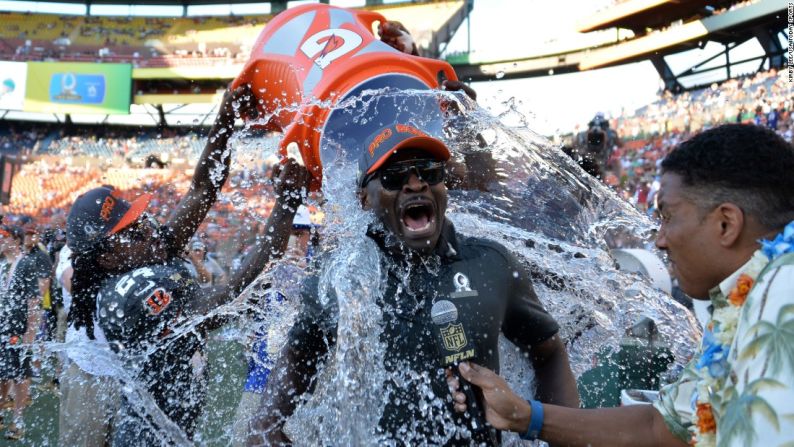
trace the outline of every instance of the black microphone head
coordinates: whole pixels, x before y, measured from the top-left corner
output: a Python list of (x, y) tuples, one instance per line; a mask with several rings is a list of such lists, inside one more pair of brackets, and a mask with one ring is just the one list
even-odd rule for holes
[(431, 318), (434, 324), (439, 325), (447, 324), (457, 320), (458, 318), (458, 311), (456, 306), (449, 300), (440, 300), (433, 303), (431, 310)]

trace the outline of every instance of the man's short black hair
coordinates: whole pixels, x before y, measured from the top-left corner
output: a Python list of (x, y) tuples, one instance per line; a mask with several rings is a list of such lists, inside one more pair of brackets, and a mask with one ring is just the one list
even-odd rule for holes
[(688, 198), (706, 210), (726, 202), (734, 203), (746, 213), (753, 216), (767, 229), (778, 229), (794, 219), (794, 148), (773, 131), (760, 126), (740, 124), (725, 124), (703, 132), (682, 143), (664, 159), (661, 166), (664, 173), (674, 173), (681, 176), (687, 191)]

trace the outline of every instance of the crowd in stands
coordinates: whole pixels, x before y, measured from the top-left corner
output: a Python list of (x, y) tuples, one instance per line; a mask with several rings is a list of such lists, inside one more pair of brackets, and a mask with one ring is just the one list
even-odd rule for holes
[[(62, 228), (68, 214), (68, 209), (76, 197), (91, 188), (104, 184), (112, 184), (122, 191), (122, 197), (132, 199), (142, 192), (149, 192), (154, 194), (149, 210), (155, 216), (165, 218), (188, 188), (190, 177), (186, 171), (166, 169), (139, 169), (122, 167), (103, 170), (96, 168), (54, 166), (45, 162), (26, 164), (15, 178), (11, 203), (6, 208), (5, 221), (9, 223), (35, 222), (36, 226), (43, 229)], [(225, 258), (223, 265), (227, 265), (250, 245), (256, 226), (266, 219), (272, 209), (274, 201), (271, 187), (263, 180), (268, 171), (253, 173), (243, 171), (235, 174), (228, 185), (239, 185), (245, 178), (249, 178), (246, 189), (232, 190), (232, 186), (227, 186), (225, 194), (211, 211), (199, 232), (203, 237), (212, 242), (210, 251), (223, 253)], [(251, 236), (237, 234), (240, 228), (251, 228)], [(231, 233), (230, 228), (235, 228), (235, 234)]]
[(727, 7), (720, 8), (714, 11), (713, 10), (713, 15), (717, 15), (732, 11), (758, 2), (760, 0), (745, 0), (743, 1), (737, 2)]
[(241, 62), (249, 55), (251, 45), (270, 16), (170, 18), (138, 17), (57, 16), (48, 14), (0, 13), (0, 58), (10, 60), (41, 60), (129, 62), (139, 66), (167, 66), (199, 60), (204, 63)]
[[(0, 12), (0, 60), (29, 61), (109, 62), (130, 63), (137, 67), (210, 66), (241, 64), (248, 58), (251, 48), (265, 25), (274, 16), (270, 14), (238, 16), (234, 15), (205, 17), (84, 16), (10, 12)], [(393, 5), (381, 6), (389, 9), (388, 18), (406, 23), (420, 47), (427, 47), (433, 39), (434, 33), (444, 25), (459, 6), (455, 3), (424, 0), (406, 2), (396, 9)]]
[[(0, 133), (0, 151), (27, 154), (34, 151), (43, 155), (39, 162), (25, 165), (14, 179), (12, 199), (7, 211), (21, 215), (36, 215), (46, 223), (63, 221), (66, 206), (90, 185), (108, 183), (134, 194), (134, 187), (147, 178), (146, 190), (158, 193), (154, 205), (166, 215), (174, 199), (188, 188), (189, 171), (176, 169), (158, 169), (173, 163), (192, 163), (204, 144), (201, 136), (188, 128), (173, 128), (154, 131), (122, 126), (95, 126), (80, 132), (68, 131), (61, 125), (42, 124), (6, 125)], [(666, 92), (661, 93), (658, 100), (634, 112), (611, 120), (610, 125), (619, 135), (622, 146), (615, 148), (603, 180), (643, 211), (653, 212), (654, 195), (658, 187), (659, 165), (666, 154), (681, 141), (700, 131), (722, 123), (749, 122), (773, 128), (790, 142), (794, 137), (794, 89), (787, 81), (786, 73), (772, 69), (705, 88), (676, 95)], [(261, 166), (259, 171), (248, 169), (235, 173), (229, 182), (229, 193), (221, 199), (205, 225), (213, 240), (229, 226), (228, 221), (236, 211), (235, 203), (247, 203), (245, 209), (256, 210), (253, 214), (233, 218), (255, 220), (257, 211), (266, 217), (273, 198), (257, 179), (265, 178)], [(94, 157), (95, 163), (85, 162), (85, 157)], [(56, 159), (70, 161), (66, 166)]]
[[(77, 196), (98, 185), (111, 184), (123, 192), (122, 196), (131, 200), (141, 192), (148, 192), (154, 195), (148, 211), (164, 220), (188, 188), (192, 172), (191, 168), (205, 143), (204, 137), (193, 131), (175, 128), (156, 131), (122, 127), (90, 127), (66, 136), (56, 125), (13, 127), (14, 142), (26, 138), (37, 141), (35, 162), (23, 164), (13, 179), (11, 201), (5, 207), (6, 221), (11, 223), (32, 220), (41, 228), (63, 228), (69, 207)], [(269, 216), (274, 203), (274, 196), (269, 181), (271, 159), (258, 165), (250, 162), (250, 154), (238, 154), (239, 163), (232, 173), (222, 195), (205, 220), (200, 232), (210, 243), (210, 252), (222, 252), (223, 265), (228, 265), (250, 245), (257, 226)], [(146, 155), (153, 155), (160, 164), (148, 164)], [(241, 227), (250, 229), (250, 236), (238, 234)], [(322, 219), (321, 213), (313, 209), (313, 219)]]
[(621, 137), (624, 144), (613, 152), (611, 160), (611, 170), (603, 180), (642, 210), (654, 211), (653, 200), (658, 187), (659, 166), (664, 156), (681, 141), (696, 133), (723, 123), (752, 123), (770, 128), (776, 131), (788, 141), (792, 141), (794, 137), (794, 87), (788, 80), (786, 72), (772, 69), (741, 78), (734, 79), (702, 89), (674, 95), (669, 92), (662, 93), (657, 101), (634, 112), (611, 120), (611, 124)]
[(22, 126), (18, 126), (12, 123), (6, 123), (8, 124), (0, 127), (0, 153), (7, 154), (26, 154), (38, 150), (42, 142), (42, 137), (50, 126), (44, 125), (38, 126), (26, 124)]
[(86, 155), (105, 159), (115, 157), (120, 157), (135, 165), (142, 165), (151, 153), (163, 158), (193, 158), (203, 147), (200, 135), (187, 128), (181, 127), (165, 128), (154, 132), (136, 127), (114, 126), (83, 126), (79, 128), (67, 125), (46, 123), (38, 124), (8, 122), (0, 131), (0, 153), (26, 155), (33, 153), (63, 156)]
[(194, 156), (202, 149), (202, 144), (196, 134), (180, 135), (168, 135), (169, 131), (158, 135), (118, 136), (105, 137), (93, 135), (87, 137), (81, 136), (72, 136), (53, 141), (44, 149), (50, 153), (62, 155), (84, 154), (107, 158), (117, 156), (122, 157), (135, 164), (141, 164), (149, 154), (159, 155), (163, 161), (167, 161), (169, 157), (184, 158)]
[[(742, 1), (734, 2), (727, 6), (723, 6), (713, 10), (711, 12), (712, 15), (718, 15), (727, 12), (732, 11), (751, 4), (755, 3), (760, 0), (744, 0)], [(614, 6), (629, 2), (634, 0), (615, 0), (611, 5), (601, 8), (601, 10), (607, 10)]]

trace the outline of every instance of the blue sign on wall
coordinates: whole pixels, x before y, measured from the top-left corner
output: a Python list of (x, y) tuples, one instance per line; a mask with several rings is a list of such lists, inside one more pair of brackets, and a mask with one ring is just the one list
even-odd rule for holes
[(51, 78), (49, 88), (49, 93), (50, 101), (57, 103), (82, 104), (101, 104), (105, 96), (105, 79), (104, 75), (98, 74), (90, 74), (72, 73), (68, 72), (66, 73), (54, 73)]

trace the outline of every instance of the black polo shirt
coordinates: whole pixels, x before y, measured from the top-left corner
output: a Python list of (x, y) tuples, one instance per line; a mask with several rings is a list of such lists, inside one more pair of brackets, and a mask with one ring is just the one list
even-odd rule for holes
[[(38, 280), (50, 278), (52, 274), (52, 263), (48, 255), (39, 249), (35, 248), (21, 256), (10, 278), (6, 277), (2, 278), (2, 284), (6, 287), (0, 291), (0, 334), (22, 336), (27, 329), (28, 309), (28, 300), (35, 298), (41, 298)], [(13, 267), (13, 261), (9, 268)], [(7, 270), (6, 275), (11, 272)]]
[[(484, 239), (458, 235), (452, 224), (446, 221), (436, 252), (438, 262), (407, 267), (405, 261), (391, 257), (392, 262), (383, 267), (388, 273), (388, 283), (380, 303), (383, 314), (383, 331), (380, 338), (386, 348), (384, 366), (388, 377), (385, 384), (389, 397), (380, 425), (383, 435), (401, 444), (470, 444), (471, 439), (462, 434), (456, 440), (457, 421), (460, 416), (453, 411), (430, 315), (432, 305), (436, 300), (447, 299), (457, 303), (456, 293), (461, 289), (454, 282), (464, 276), (471, 292), (464, 305), (459, 306), (459, 319), (466, 327), (466, 336), (478, 353), (475, 361), (495, 371), (499, 370), (498, 339), (500, 332), (518, 346), (526, 349), (555, 335), (559, 328), (554, 319), (544, 310), (532, 287), (527, 269), (501, 245)], [(338, 311), (335, 301), (323, 307), (318, 300), (318, 276), (311, 276), (304, 285), (302, 295), (304, 308), (290, 333), (290, 342), (306, 348), (335, 344)], [(471, 421), (463, 421), (467, 427)]]

